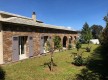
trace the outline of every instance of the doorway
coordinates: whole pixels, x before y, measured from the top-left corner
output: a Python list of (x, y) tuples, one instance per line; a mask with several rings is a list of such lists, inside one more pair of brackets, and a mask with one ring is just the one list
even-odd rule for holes
[(63, 47), (66, 48), (67, 37), (65, 35), (63, 38)]
[(26, 52), (26, 46), (27, 40), (27, 36), (19, 36), (19, 56), (20, 60), (23, 59), (25, 59), (27, 57)]
[(48, 39), (48, 36), (42, 36), (41, 39), (41, 54), (48, 52), (46, 51), (47, 43), (46, 43)]
[(50, 48), (50, 44), (51, 38), (50, 36), (41, 36), (40, 45), (41, 49), (40, 47), (40, 53), (43, 54), (48, 53)]
[(27, 42), (28, 36), (13, 36), (12, 47), (13, 52), (12, 55), (12, 60), (15, 61), (21, 60), (27, 58), (26, 50), (27, 52), (26, 48), (27, 50), (27, 44), (26, 46)]

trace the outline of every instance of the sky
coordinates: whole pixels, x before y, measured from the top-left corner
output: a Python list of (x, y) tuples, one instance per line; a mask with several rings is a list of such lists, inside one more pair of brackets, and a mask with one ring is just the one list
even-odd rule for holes
[(94, 24), (99, 25), (103, 25), (101, 26), (105, 27), (105, 21), (103, 19), (104, 16), (107, 15), (108, 11), (108, 0), (0, 0), (0, 10), (3, 11), (4, 11), (17, 14), (28, 17), (31, 17), (32, 13), (32, 12), (36, 12), (37, 20), (40, 20), (47, 24), (49, 24), (61, 26), (66, 26), (64, 27), (69, 28), (77, 30), (81, 30), (85, 22), (87, 22), (91, 27)]

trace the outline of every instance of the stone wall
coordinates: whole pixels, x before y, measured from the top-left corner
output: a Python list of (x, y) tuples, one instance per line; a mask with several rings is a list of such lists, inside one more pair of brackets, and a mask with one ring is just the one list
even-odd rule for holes
[[(67, 47), (69, 42), (69, 38), (71, 35), (74, 39), (74, 36), (77, 36), (77, 33), (73, 32), (71, 32), (63, 30), (57, 30), (45, 28), (43, 28), (36, 26), (38, 27), (30, 26), (21, 25), (13, 24), (4, 23), (2, 24), (3, 28), (3, 54), (4, 62), (8, 62), (12, 61), (12, 37), (15, 36), (28, 36), (30, 35), (31, 36), (32, 34), (33, 38), (33, 44), (34, 52), (34, 56), (37, 56), (40, 52), (40, 42), (41, 36), (51, 36), (52, 40), (54, 36), (60, 36), (61, 40), (61, 44), (63, 40), (64, 35), (65, 36), (67, 37)], [(28, 52), (28, 48), (27, 49), (27, 54)], [(26, 46), (28, 47), (28, 45)]]

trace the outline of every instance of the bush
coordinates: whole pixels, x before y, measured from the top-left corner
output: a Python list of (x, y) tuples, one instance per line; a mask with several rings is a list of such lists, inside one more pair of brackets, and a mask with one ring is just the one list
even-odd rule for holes
[(88, 58), (83, 58), (83, 65), (87, 65), (88, 63)]
[(81, 47), (81, 43), (79, 42), (78, 42), (77, 41), (76, 46), (78, 52)]
[(74, 61), (72, 63), (77, 66), (87, 65), (88, 63), (88, 58), (82, 58), (82, 56), (81, 55), (77, 55), (76, 57), (75, 55)]
[(5, 80), (5, 72), (0, 66), (0, 80)]
[(82, 69), (81, 73), (76, 75), (76, 79), (74, 80), (101, 80), (100, 77), (102, 76), (100, 74), (93, 72), (87, 69)]
[(45, 47), (46, 51), (50, 51), (50, 49), (51, 45), (49, 41), (46, 41), (46, 46)]
[(72, 44), (69, 44), (68, 47), (69, 50), (72, 49)]
[(63, 49), (62, 45), (60, 43), (58, 46), (59, 51), (62, 51)]
[(91, 48), (90, 47), (86, 47), (86, 51), (89, 52), (91, 51)]
[(76, 56), (75, 56), (73, 64), (77, 66), (82, 66), (83, 65), (83, 61), (82, 56), (78, 55)]

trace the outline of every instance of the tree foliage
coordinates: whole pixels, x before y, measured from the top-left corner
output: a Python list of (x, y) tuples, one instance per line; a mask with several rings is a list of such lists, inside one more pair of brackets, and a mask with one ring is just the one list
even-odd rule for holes
[(108, 14), (104, 17), (104, 22), (105, 20), (108, 24)]
[(83, 26), (83, 28), (81, 32), (81, 39), (84, 40), (85, 43), (88, 43), (91, 38), (92, 40), (92, 33), (90, 28), (88, 24), (89, 23), (85, 23)]
[(100, 34), (102, 33), (103, 27), (100, 25), (92, 25), (91, 27), (92, 35), (94, 39), (99, 39)]
[(108, 45), (108, 24), (107, 24), (105, 29), (103, 30), (102, 35), (102, 42), (104, 45)]
[(76, 44), (76, 45), (77, 50), (78, 52), (81, 47), (81, 43), (78, 41)]
[(108, 13), (107, 16), (104, 17), (104, 19), (106, 22), (106, 26), (103, 30), (102, 34), (101, 35), (101, 40), (104, 47), (106, 47), (104, 46), (108, 47)]
[(54, 42), (54, 49), (61, 49), (62, 47), (61, 43), (60, 45), (61, 39), (59, 36), (55, 36), (53, 40)]
[(82, 56), (78, 55), (74, 58), (74, 60), (73, 64), (77, 66), (82, 66), (83, 65), (83, 61)]
[(81, 74), (79, 74), (76, 76), (76, 80), (108, 80), (108, 15), (104, 17), (104, 19), (106, 22), (106, 26), (102, 31), (101, 37), (102, 45), (97, 47), (91, 55), (92, 56), (88, 57), (88, 59), (87, 63), (86, 68), (81, 70)]

